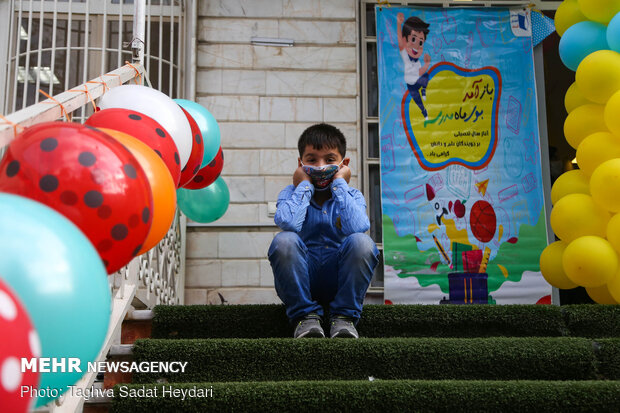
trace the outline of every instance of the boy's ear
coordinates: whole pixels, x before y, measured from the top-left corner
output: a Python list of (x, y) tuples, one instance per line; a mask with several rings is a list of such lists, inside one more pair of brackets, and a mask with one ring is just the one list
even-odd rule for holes
[(301, 167), (302, 166), (301, 162), (301, 158), (298, 158), (298, 167)]
[(344, 158), (343, 161), (343, 165), (348, 166), (350, 161), (350, 158)]

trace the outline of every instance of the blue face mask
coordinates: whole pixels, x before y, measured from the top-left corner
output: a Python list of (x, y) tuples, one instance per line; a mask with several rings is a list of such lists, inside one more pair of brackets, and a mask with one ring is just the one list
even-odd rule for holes
[(302, 168), (306, 174), (310, 177), (314, 186), (316, 190), (321, 191), (328, 189), (330, 183), (333, 177), (338, 171), (343, 161), (337, 165), (331, 164), (319, 166), (304, 165), (302, 161)]

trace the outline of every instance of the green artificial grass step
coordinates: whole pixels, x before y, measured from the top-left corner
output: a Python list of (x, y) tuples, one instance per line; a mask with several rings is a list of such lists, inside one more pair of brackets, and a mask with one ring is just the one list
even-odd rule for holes
[(583, 338), (516, 338), (494, 337), (490, 338), (447, 338), (331, 339), (187, 339), (183, 340), (155, 339), (139, 340), (134, 343), (133, 356), (135, 362), (164, 361), (188, 362), (184, 373), (133, 373), (133, 381), (139, 383), (163, 380), (170, 382), (197, 382), (307, 380), (362, 380), (372, 376), (379, 379), (535, 380), (571, 380), (620, 379), (620, 339), (600, 339), (595, 341)]
[[(394, 412), (417, 411), (449, 412), (462, 411), (515, 413), (528, 412), (617, 412), (620, 400), (620, 381), (447, 381), (367, 381), (320, 381), (223, 383), (147, 384), (117, 385), (114, 390), (115, 397), (110, 409), (112, 413), (153, 412), (258, 412), (291, 412), (298, 413), (328, 411)], [(137, 392), (153, 392), (156, 387), (158, 391), (157, 397), (144, 397)], [(198, 395), (199, 389), (212, 390), (205, 393)], [(189, 396), (192, 390), (198, 397)], [(135, 393), (132, 397), (130, 391)]]
[[(595, 338), (606, 337), (620, 337), (620, 305), (578, 305), (570, 306), (526, 305), (365, 305), (358, 328), (361, 335), (367, 337), (482, 337), (503, 336), (526, 337), (533, 336), (546, 337), (570, 336)], [(288, 322), (283, 305), (237, 305), (233, 306), (155, 306), (152, 333), (152, 338), (251, 338), (290, 337), (293, 329)]]

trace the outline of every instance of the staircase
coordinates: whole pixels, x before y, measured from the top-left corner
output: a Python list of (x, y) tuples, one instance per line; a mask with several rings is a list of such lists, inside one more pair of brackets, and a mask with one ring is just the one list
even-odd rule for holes
[(139, 373), (111, 376), (107, 373), (102, 385), (113, 389), (114, 397), (89, 399), (84, 411), (137, 412), (229, 412), (404, 411), (483, 411), (620, 412), (620, 306), (583, 305), (567, 306), (492, 306), (484, 305), (398, 306), (366, 305), (358, 327), (362, 339), (291, 339), (292, 329), (287, 323), (283, 306), (274, 305), (244, 305), (240, 306), (160, 306), (147, 313), (124, 333), (126, 342), (149, 334), (153, 337), (114, 348), (110, 357), (118, 360), (130, 357), (137, 362), (167, 361), (187, 362), (184, 373)]

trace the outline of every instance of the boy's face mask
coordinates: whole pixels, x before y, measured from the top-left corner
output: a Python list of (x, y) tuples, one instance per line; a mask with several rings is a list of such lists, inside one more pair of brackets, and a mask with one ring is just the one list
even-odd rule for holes
[(308, 175), (309, 175), (316, 190), (322, 191), (327, 189), (333, 177), (338, 171), (344, 160), (337, 164), (330, 164), (319, 166), (304, 165), (302, 161), (302, 170)]

